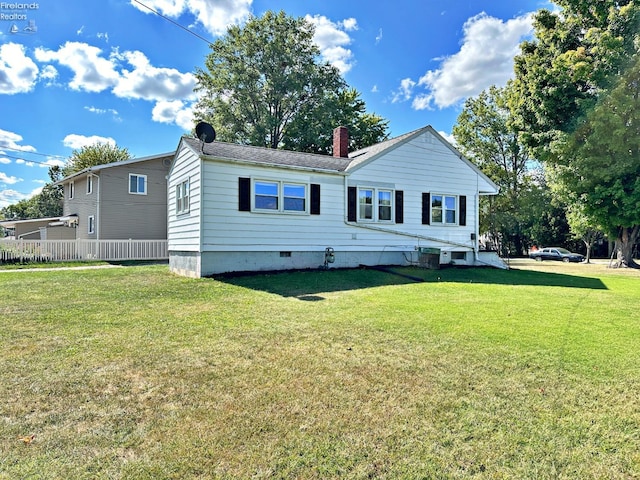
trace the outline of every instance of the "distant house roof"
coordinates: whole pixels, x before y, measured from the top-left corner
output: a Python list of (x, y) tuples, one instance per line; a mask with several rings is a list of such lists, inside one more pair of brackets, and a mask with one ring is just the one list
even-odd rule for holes
[(153, 160), (164, 159), (173, 160), (176, 152), (168, 152), (166, 153), (138, 158), (98, 165), (86, 168), (80, 171), (74, 173), (54, 183), (53, 185), (60, 185), (74, 178), (90, 173), (96, 172), (105, 169), (126, 165), (130, 165)]
[(18, 225), (21, 225), (35, 223), (42, 223), (59, 221), (62, 217), (49, 217), (45, 218), (41, 218), (20, 220), (8, 220), (0, 221), (0, 226), (7, 228), (14, 228)]

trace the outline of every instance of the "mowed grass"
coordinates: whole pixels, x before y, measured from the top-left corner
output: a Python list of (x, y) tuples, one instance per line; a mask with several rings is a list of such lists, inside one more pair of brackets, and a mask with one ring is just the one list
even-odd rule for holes
[[(593, 266), (523, 262), (506, 271), (488, 269), (394, 270), (402, 275), (372, 270), (302, 272), (220, 279), (186, 279), (169, 274), (165, 265), (86, 270), (0, 272), (0, 479), (406, 478), (632, 479), (640, 476), (640, 273)], [(36, 435), (29, 445), (19, 438)]]

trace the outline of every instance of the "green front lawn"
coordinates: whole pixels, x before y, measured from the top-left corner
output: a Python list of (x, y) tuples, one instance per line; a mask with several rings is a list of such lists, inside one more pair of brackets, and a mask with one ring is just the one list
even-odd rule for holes
[[(640, 273), (593, 266), (524, 262), (516, 269), (501, 271), (489, 269), (395, 270), (405, 276), (371, 270), (304, 272), (194, 281), (169, 274), (165, 265), (103, 269), (0, 273), (0, 478), (66, 479), (321, 478), (410, 478), (627, 479), (640, 477)], [(29, 445), (19, 438), (36, 435)]]

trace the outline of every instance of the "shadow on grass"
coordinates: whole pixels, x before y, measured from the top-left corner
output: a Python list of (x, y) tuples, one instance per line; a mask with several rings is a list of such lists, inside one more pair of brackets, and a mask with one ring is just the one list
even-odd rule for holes
[(607, 288), (600, 279), (573, 275), (522, 270), (501, 270), (489, 268), (465, 268), (455, 267), (438, 270), (430, 270), (411, 267), (362, 267), (354, 269), (311, 270), (215, 276), (216, 280), (246, 288), (263, 291), (287, 297), (295, 297), (303, 301), (320, 301), (325, 299), (320, 293), (362, 289), (384, 286), (423, 283), (440, 283), (518, 285), (560, 287), (594, 289), (602, 290)]

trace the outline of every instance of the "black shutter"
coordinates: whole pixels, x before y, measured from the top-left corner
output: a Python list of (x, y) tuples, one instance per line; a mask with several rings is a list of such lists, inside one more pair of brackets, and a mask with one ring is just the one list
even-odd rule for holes
[(459, 218), (459, 225), (462, 226), (466, 226), (466, 196), (462, 195), (459, 198), (460, 207)]
[(348, 187), (348, 213), (347, 217), (348, 221), (353, 222), (357, 221), (357, 187)]
[(422, 225), (429, 225), (430, 223), (431, 202), (430, 197), (430, 193), (422, 193)]
[(310, 184), (310, 214), (315, 215), (320, 215), (320, 193), (321, 191), (320, 184)]
[(395, 223), (402, 224), (403, 222), (403, 191), (397, 190), (395, 193)]
[(251, 211), (251, 197), (250, 178), (239, 177), (239, 185), (238, 183), (239, 191), (239, 197), (238, 199), (239, 211)]

